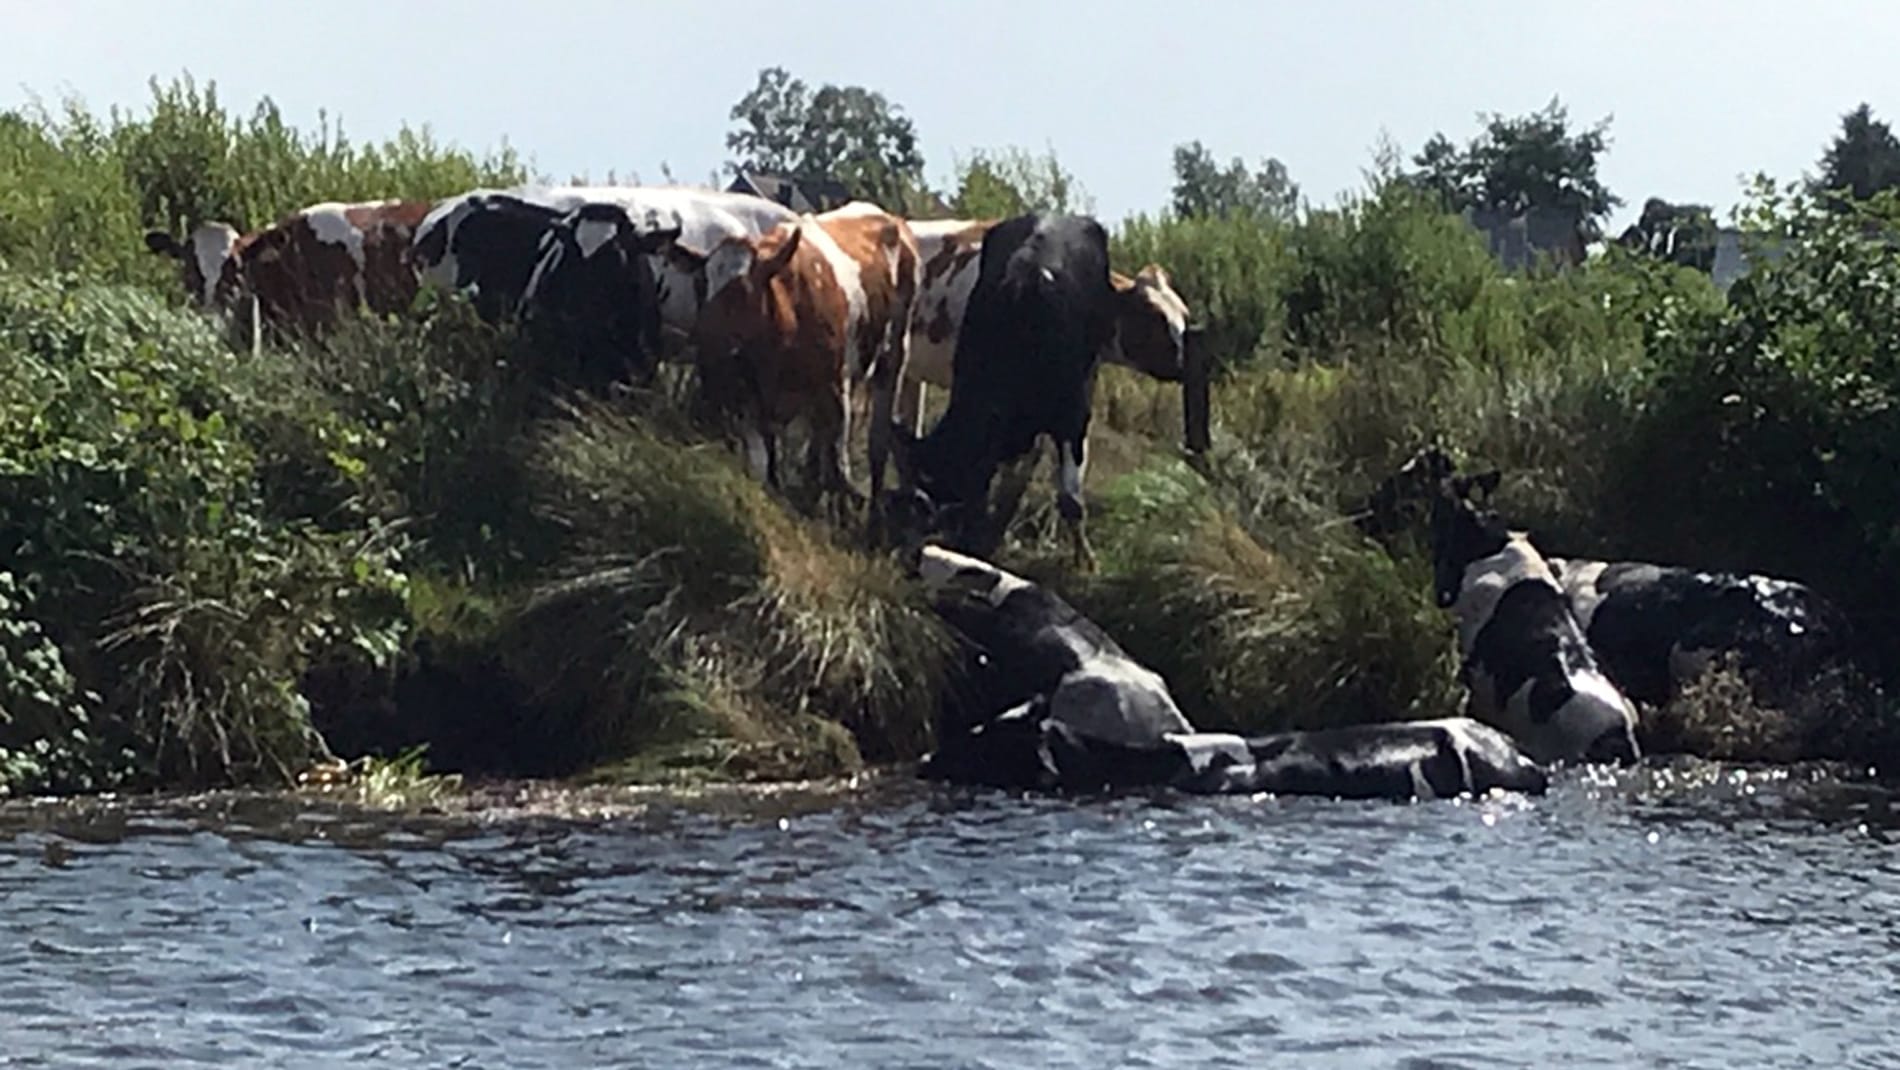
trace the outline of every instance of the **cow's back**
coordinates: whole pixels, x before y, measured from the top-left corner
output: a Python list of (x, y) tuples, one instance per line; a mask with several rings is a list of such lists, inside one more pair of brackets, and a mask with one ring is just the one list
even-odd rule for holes
[(848, 321), (846, 326), (851, 378), (861, 377), (883, 354), (903, 351), (918, 287), (918, 246), (905, 221), (859, 201), (840, 208), (808, 219), (807, 232), (824, 255), (835, 282), (845, 291)]
[(305, 207), (241, 242), (233, 251), (243, 286), (255, 298), (264, 317), (274, 323), (314, 327), (330, 323), (342, 308), (361, 304), (380, 315), (406, 310), (415, 296), (418, 281), (410, 250), (415, 229), (431, 211), (429, 202), (386, 200), (354, 203), (328, 202)]

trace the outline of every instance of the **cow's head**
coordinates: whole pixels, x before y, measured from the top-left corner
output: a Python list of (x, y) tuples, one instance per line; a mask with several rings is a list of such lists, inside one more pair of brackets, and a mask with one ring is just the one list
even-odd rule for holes
[(233, 253), (240, 240), (240, 231), (226, 222), (205, 222), (194, 227), (183, 241), (164, 231), (154, 230), (147, 232), (144, 239), (147, 249), (154, 254), (170, 257), (180, 262), (183, 285), (192, 301), (203, 308), (217, 307), (236, 294), (237, 270)]
[(702, 353), (725, 355), (770, 339), (783, 328), (782, 318), (772, 306), (773, 282), (790, 268), (802, 244), (802, 226), (791, 223), (758, 237), (735, 236), (726, 238), (707, 255), (704, 268), (706, 299), (695, 332), (695, 342)]
[(941, 426), (921, 438), (899, 420), (891, 425), (892, 457), (899, 481), (886, 502), (887, 521), (912, 540), (942, 536), (967, 549), (987, 553), (993, 532), (985, 531), (989, 517), (986, 509), (989, 487), (998, 463), (992, 454), (993, 443), (952, 439)]
[(1474, 494), (1480, 495), (1486, 504), (1500, 482), (1501, 474), (1495, 470), (1471, 476), (1448, 476), (1437, 481), (1432, 498), (1431, 520), (1436, 604), (1446, 609), (1455, 604), (1461, 591), (1465, 570), (1469, 564), (1502, 549), (1509, 536), (1499, 518), (1486, 506), (1471, 500)]
[(1385, 539), (1408, 527), (1424, 514), (1439, 484), (1452, 477), (1456, 469), (1455, 461), (1438, 445), (1430, 445), (1416, 453), (1377, 486), (1367, 499), (1362, 512), (1354, 521), (1362, 534), (1375, 539)]
[(1147, 264), (1132, 279), (1111, 273), (1116, 299), (1116, 339), (1108, 355), (1111, 362), (1120, 363), (1162, 381), (1178, 382), (1184, 376), (1186, 348), (1202, 329), (1189, 323), (1189, 307), (1172, 286), (1166, 270), (1155, 264)]

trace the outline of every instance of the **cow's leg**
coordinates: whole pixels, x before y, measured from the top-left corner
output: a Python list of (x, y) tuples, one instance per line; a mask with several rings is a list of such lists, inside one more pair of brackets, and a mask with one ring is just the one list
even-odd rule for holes
[(1037, 463), (1037, 455), (1033, 449), (1003, 465), (993, 506), (986, 511), (989, 526), (987, 552), (1000, 545), (1007, 534), (1009, 526), (1017, 514)]
[(1058, 509), (1063, 525), (1069, 529), (1075, 566), (1083, 571), (1094, 571), (1096, 562), (1086, 535), (1083, 485), (1086, 466), (1086, 434), (1075, 436), (1060, 436), (1055, 439), (1058, 456)]
[(754, 477), (768, 486), (777, 487), (778, 483), (775, 442), (768, 432), (761, 429), (762, 422), (741, 421), (740, 432), (749, 469)]
[(900, 348), (893, 354), (887, 354), (872, 366), (869, 377), (871, 400), (870, 425), (867, 431), (867, 452), (869, 472), (870, 512), (869, 521), (874, 538), (881, 515), (885, 470), (891, 455), (892, 431), (898, 392), (902, 385), (904, 354)]
[(928, 384), (920, 379), (904, 376), (900, 378), (894, 402), (895, 420), (910, 429), (913, 435), (921, 437), (923, 433), (928, 394)]
[(841, 391), (828, 391), (814, 399), (814, 407), (808, 417), (809, 436), (807, 458), (808, 471), (815, 505), (822, 507), (832, 506), (838, 516), (843, 513), (854, 494), (849, 475), (848, 446), (850, 425), (849, 396)]

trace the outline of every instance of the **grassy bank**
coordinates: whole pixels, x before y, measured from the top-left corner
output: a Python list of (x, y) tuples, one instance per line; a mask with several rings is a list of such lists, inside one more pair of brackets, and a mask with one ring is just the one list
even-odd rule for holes
[[(426, 754), (435, 769), (663, 780), (821, 775), (922, 753), (960, 652), (891, 560), (765, 494), (685, 417), (680, 386), (585, 403), (547, 388), (535, 352), (444, 301), (398, 323), (362, 323), (293, 350), (239, 355), (178, 299), (175, 279), (140, 246), (139, 232), (206, 213), (253, 223), (312, 200), (363, 195), (434, 196), (516, 175), (512, 157), (479, 160), (412, 135), (373, 148), (287, 130), (268, 107), (240, 120), (190, 85), (160, 91), (151, 115), (98, 121), (77, 110), (0, 122), (0, 488), (0, 781), (12, 792), (237, 781), (283, 783), (330, 756)], [(1045, 483), (1031, 493), (1001, 563), (1049, 581), (1167, 677), (1190, 716), (1205, 727), (1258, 730), (1453, 713), (1460, 703), (1452, 627), (1429, 598), (1429, 568), (1415, 536), (1375, 545), (1350, 522), (1375, 483), (1428, 440), (1506, 472), (1499, 504), (1552, 552), (1776, 572), (1809, 580), (1855, 615), (1867, 674), (1890, 682), (1900, 662), (1883, 595), (1900, 587), (1900, 505), (1895, 501), (1900, 270), (1866, 220), (1891, 218), (1885, 203), (1844, 218), (1765, 190), (1754, 226), (1789, 239), (1788, 254), (1725, 297), (1697, 272), (1615, 254), (1568, 272), (1503, 273), (1473, 231), (1398, 187), (1375, 184), (1354, 201), (1295, 221), (1133, 219), (1115, 236), (1118, 267), (1163, 262), (1208, 325), (1217, 369), (1214, 452), (1191, 463), (1180, 455), (1179, 393), (1110, 368), (1102, 374), (1089, 484), (1099, 572), (1065, 572)], [(1736, 688), (1712, 679), (1669, 724), (1705, 749), (1771, 756), (1788, 741), (1760, 724), (1740, 732)], [(1871, 693), (1858, 683), (1820, 711), (1795, 711), (1862, 758), (1892, 744), (1880, 717), (1835, 718)]]

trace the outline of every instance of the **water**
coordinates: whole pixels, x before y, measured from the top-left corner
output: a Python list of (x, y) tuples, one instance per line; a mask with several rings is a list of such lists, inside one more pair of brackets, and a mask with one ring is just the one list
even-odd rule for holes
[(1299, 800), (1136, 798), (1069, 802), (933, 789), (891, 778), (861, 790), (680, 799), (584, 797), (474, 815), (388, 817), (297, 798), (233, 797), (0, 807), (0, 1067), (1094, 1067), (1896, 1066), (1900, 1048), (1900, 857), (1886, 795), (1869, 785), (1704, 769), (1691, 776), (1568, 777), (1546, 799), (1401, 805)]

